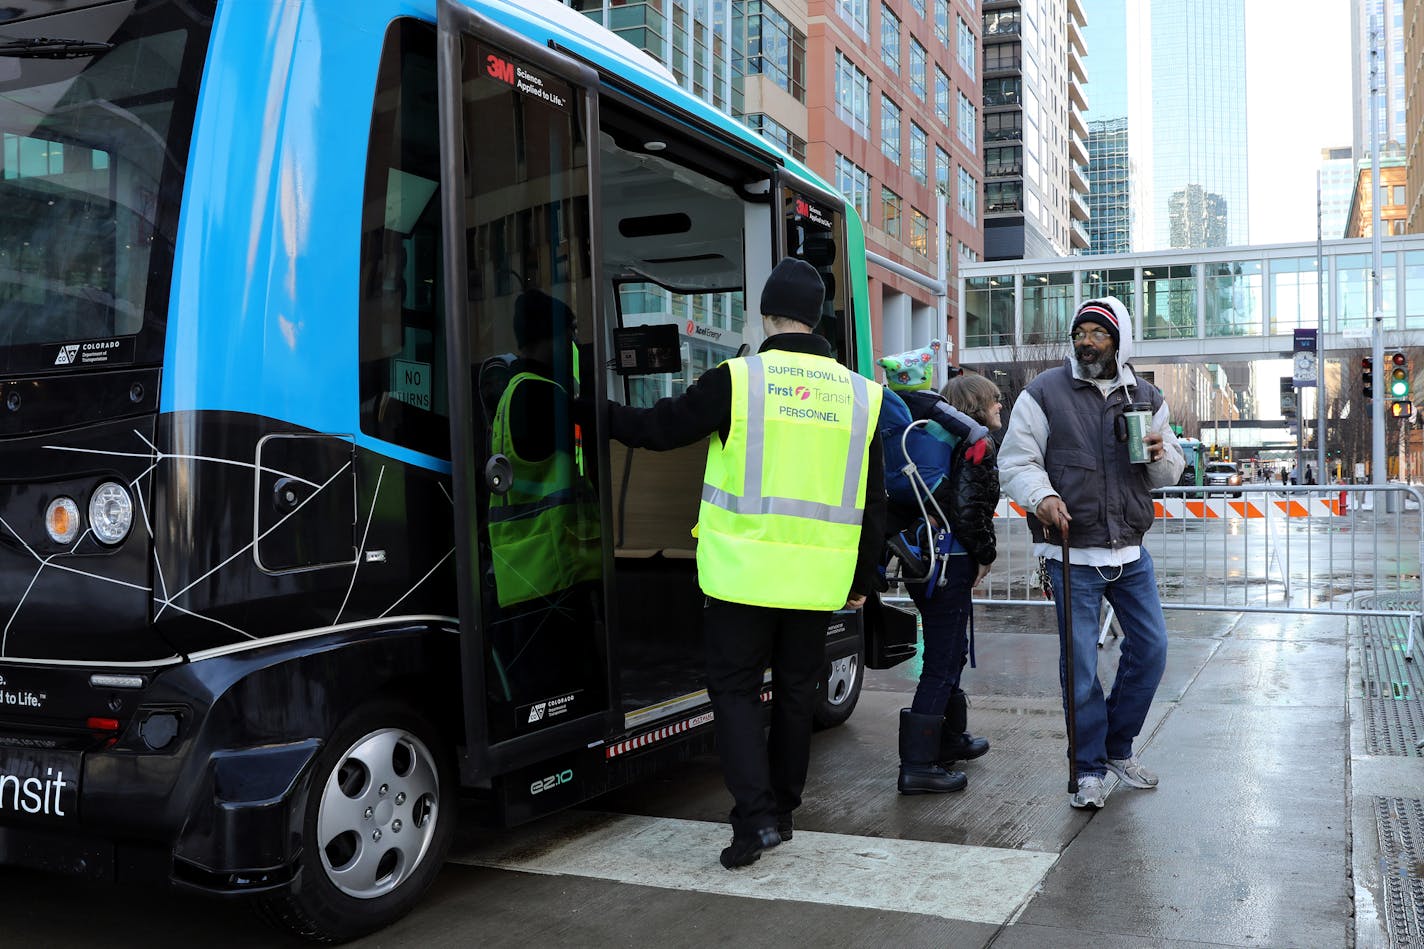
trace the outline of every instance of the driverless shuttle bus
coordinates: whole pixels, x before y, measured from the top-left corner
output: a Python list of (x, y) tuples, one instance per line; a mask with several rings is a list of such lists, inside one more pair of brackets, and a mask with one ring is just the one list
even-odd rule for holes
[[(693, 541), (705, 448), (653, 455), (608, 443), (601, 408), (608, 399), (641, 405), (682, 390), (703, 370), (760, 342), (755, 300), (775, 260), (790, 254), (812, 261), (829, 287), (822, 329), (846, 365), (869, 374), (864, 237), (855, 213), (804, 168), (689, 94), (653, 60), (555, 0), (290, 0), (8, 0), (0, 16), (0, 861), (109, 879), (160, 880), (207, 893), (253, 897), (267, 918), (315, 940), (343, 940), (383, 925), (411, 907), (441, 866), (461, 798), (495, 823), (512, 824), (583, 801), (673, 760), (711, 749)], [(858, 615), (838, 613), (828, 631), (822, 726), (850, 715), (868, 656)]]

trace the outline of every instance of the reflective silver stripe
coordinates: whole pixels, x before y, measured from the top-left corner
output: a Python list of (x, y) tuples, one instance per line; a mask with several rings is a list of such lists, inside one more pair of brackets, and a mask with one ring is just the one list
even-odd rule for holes
[(800, 517), (834, 524), (859, 525), (863, 520), (863, 510), (856, 502), (870, 434), (869, 399), (866, 378), (850, 372), (855, 405), (850, 432), (850, 454), (843, 483), (842, 502), (839, 506), (782, 497), (763, 497), (761, 492), (764, 462), (765, 418), (765, 373), (763, 361), (758, 355), (743, 360), (747, 370), (748, 404), (746, 423), (743, 478), (744, 494), (739, 496), (704, 482), (702, 497), (703, 502), (736, 514), (775, 514)]
[(870, 437), (869, 400), (866, 377), (851, 372), (851, 382), (854, 393), (855, 405), (852, 421), (849, 456), (842, 496), (842, 507), (855, 508), (863, 468), (866, 458), (868, 441)]
[(738, 496), (704, 483), (702, 497), (704, 502), (736, 514), (776, 514), (806, 518), (834, 524), (860, 525), (864, 519), (862, 510), (854, 506), (837, 506), (795, 499), (772, 497), (759, 498), (755, 501)]
[(763, 360), (758, 355), (744, 359), (747, 370), (748, 401), (747, 422), (745, 441), (742, 503), (754, 510), (760, 505), (764, 464), (765, 412), (765, 372)]

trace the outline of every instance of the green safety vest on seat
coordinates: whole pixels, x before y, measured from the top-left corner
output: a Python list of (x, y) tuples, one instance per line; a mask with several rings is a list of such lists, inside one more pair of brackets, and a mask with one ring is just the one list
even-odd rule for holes
[(755, 356), (728, 360), (733, 392), (728, 440), (710, 439), (696, 536), (699, 579), (704, 594), (726, 601), (757, 606), (824, 611), (840, 609), (846, 602), (857, 559), (863, 517), (870, 444), (884, 390), (826, 357), (773, 350)]
[(583, 581), (602, 577), (600, 514), (594, 490), (583, 478), (577, 454), (582, 446), (567, 443), (568, 416), (537, 420), (539, 424), (553, 424), (556, 434), (555, 450), (545, 459), (527, 460), (517, 453), (508, 415), (516, 387), (530, 381), (556, 387), (565, 406), (568, 401), (562, 386), (536, 373), (522, 372), (512, 377), (497, 407), (492, 430), (492, 452), (506, 455), (512, 466), (512, 485), (505, 494), (490, 496), (489, 535), (498, 604), (503, 607), (550, 596)]

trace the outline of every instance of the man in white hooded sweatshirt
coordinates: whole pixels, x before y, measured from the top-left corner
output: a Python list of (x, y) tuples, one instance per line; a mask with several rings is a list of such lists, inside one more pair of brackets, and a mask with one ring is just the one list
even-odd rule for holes
[[(1037, 556), (1049, 558), (1062, 650), (1065, 608), (1073, 610), (1077, 793), (1069, 797), (1074, 808), (1101, 808), (1105, 802), (1105, 775), (1111, 770), (1129, 787), (1155, 788), (1158, 778), (1139, 763), (1132, 750), (1165, 667), (1167, 632), (1151, 558), (1140, 542), (1154, 520), (1151, 489), (1176, 484), (1185, 466), (1184, 454), (1169, 424), (1170, 412), (1158, 388), (1135, 376), (1129, 364), (1133, 320), (1119, 299), (1104, 297), (1082, 303), (1071, 324), (1073, 356), (1035, 378), (1016, 401), (1000, 452), (1000, 475), (1004, 491), (1026, 510)], [(1097, 674), (1098, 605), (1104, 597), (1113, 606), (1124, 634), (1116, 679), (1107, 698)], [(1147, 463), (1129, 461), (1125, 412), (1132, 403), (1144, 403), (1153, 415), (1145, 441)], [(1072, 604), (1064, 604), (1061, 541), (1066, 535), (1070, 550)], [(1067, 690), (1064, 663), (1060, 650), (1060, 681)]]

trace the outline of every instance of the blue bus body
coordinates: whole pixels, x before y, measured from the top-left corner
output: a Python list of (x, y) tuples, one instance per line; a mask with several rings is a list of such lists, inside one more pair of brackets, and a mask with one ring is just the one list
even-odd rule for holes
[[(651, 459), (609, 445), (601, 421), (572, 422), (566, 396), (650, 402), (757, 339), (754, 290), (779, 255), (812, 258), (832, 286), (825, 331), (847, 366), (870, 374), (863, 233), (853, 210), (795, 162), (679, 87), (659, 65), (554, 0), (444, 4), (395, 0), (109, 4), (15, 0), (0, 17), (0, 349), (0, 532), (0, 853), (8, 863), (113, 879), (154, 878), (215, 894), (253, 896), (272, 921), (315, 939), (349, 939), (407, 912), (439, 869), (462, 787), (495, 822), (514, 823), (590, 798), (667, 762), (711, 749), (710, 710), (700, 683), (696, 583), (685, 519), (695, 514), (700, 454)], [(496, 451), (490, 440), (526, 438), (512, 392), (544, 385), (551, 447), (580, 501), (589, 559), (556, 588), (514, 594), (502, 539), (519, 519), (500, 474), (529, 450)], [(850, 714), (865, 656), (858, 617), (838, 614), (829, 631), (824, 725)], [(640, 374), (616, 363), (655, 351), (618, 349), (644, 329), (674, 343), (676, 369)], [(529, 332), (540, 319), (558, 339), (538, 363)]]

